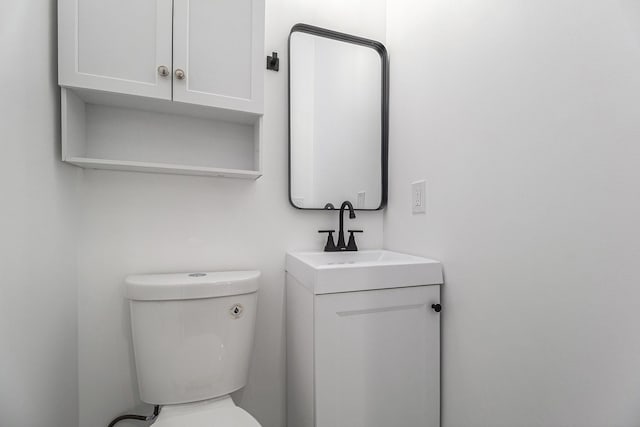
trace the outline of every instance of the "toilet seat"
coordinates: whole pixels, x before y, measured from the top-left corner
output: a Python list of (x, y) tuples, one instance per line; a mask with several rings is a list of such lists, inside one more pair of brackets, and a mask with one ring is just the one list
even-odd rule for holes
[(156, 422), (152, 424), (152, 427), (261, 427), (259, 423), (246, 411), (236, 406), (230, 396), (224, 396), (224, 397), (211, 400), (193, 403), (163, 406)]

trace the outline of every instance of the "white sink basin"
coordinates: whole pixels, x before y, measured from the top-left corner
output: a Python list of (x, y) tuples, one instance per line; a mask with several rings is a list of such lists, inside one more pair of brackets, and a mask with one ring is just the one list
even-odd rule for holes
[(366, 250), (355, 252), (288, 252), (286, 259), (286, 271), (307, 288), (315, 294), (321, 294), (347, 292), (415, 286), (443, 284), (442, 267), (439, 262), (430, 259), (384, 250)]

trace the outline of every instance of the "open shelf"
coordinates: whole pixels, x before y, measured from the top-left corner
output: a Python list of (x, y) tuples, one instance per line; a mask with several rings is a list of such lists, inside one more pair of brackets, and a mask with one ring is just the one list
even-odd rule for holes
[(139, 172), (228, 177), (233, 178), (256, 179), (261, 176), (260, 154), (262, 117), (258, 114), (184, 104), (169, 101), (91, 91), (62, 88), (62, 160), (84, 168), (122, 170)]
[(90, 158), (72, 157), (65, 160), (67, 162), (84, 168), (93, 169), (98, 169), (121, 170), (139, 172), (190, 175), (211, 176), (248, 179), (256, 179), (262, 176), (260, 172), (251, 170), (229, 169), (172, 164), (117, 160), (109, 160)]

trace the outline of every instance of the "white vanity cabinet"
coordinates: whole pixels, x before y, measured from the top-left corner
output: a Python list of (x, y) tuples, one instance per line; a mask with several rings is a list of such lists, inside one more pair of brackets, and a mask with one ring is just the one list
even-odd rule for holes
[[(379, 255), (376, 259), (358, 260), (370, 254), (331, 254), (327, 256), (345, 258), (344, 263), (333, 259), (304, 268), (304, 254), (296, 259), (296, 254), (287, 254), (286, 295), (287, 423), (288, 427), (438, 427), (440, 423), (440, 286), (442, 279), (440, 264), (430, 260), (420, 265), (414, 256), (408, 264), (390, 262), (389, 251), (371, 251)], [(382, 281), (391, 276), (387, 289)], [(335, 285), (348, 290), (340, 293)]]
[(264, 0), (58, 0), (58, 22), (59, 82), (62, 92), (62, 159), (82, 167), (257, 179), (261, 174), (261, 146), (265, 60), (264, 51)]

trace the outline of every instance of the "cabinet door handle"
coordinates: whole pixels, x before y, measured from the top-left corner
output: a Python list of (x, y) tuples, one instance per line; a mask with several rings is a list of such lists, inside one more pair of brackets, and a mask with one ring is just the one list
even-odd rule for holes
[(175, 77), (179, 80), (184, 80), (185, 78), (185, 74), (184, 70), (180, 69), (176, 69), (175, 72)]
[(162, 77), (166, 77), (169, 75), (169, 71), (168, 67), (162, 65), (158, 67), (158, 74)]
[(436, 312), (440, 312), (442, 308), (441, 304), (432, 304), (431, 306), (434, 311)]

